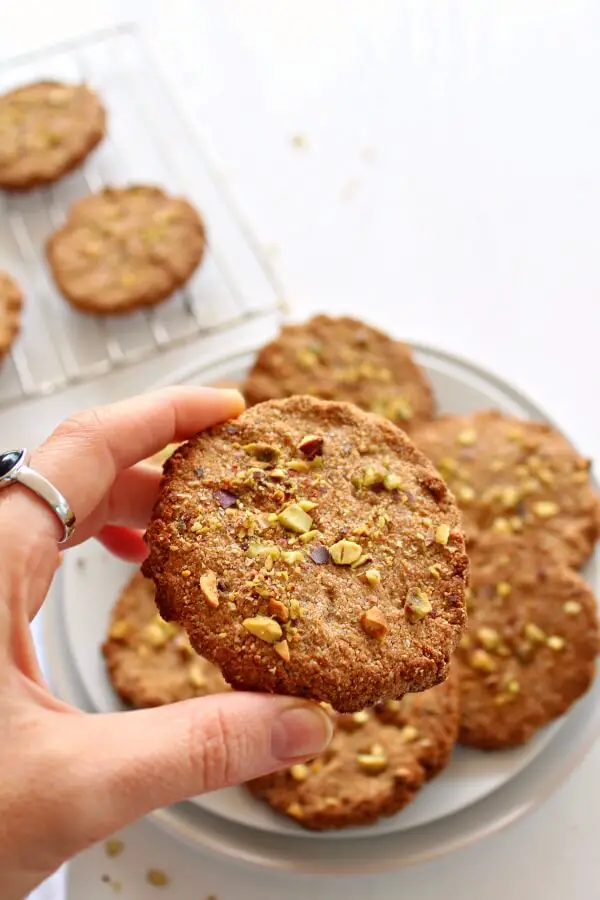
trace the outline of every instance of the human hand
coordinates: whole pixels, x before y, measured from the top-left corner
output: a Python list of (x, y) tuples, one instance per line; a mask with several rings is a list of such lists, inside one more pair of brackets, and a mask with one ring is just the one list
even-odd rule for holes
[[(198, 794), (257, 777), (322, 751), (332, 735), (328, 717), (318, 706), (290, 698), (231, 692), (156, 709), (90, 716), (56, 699), (41, 676), (28, 625), (42, 605), (59, 562), (58, 545), (63, 529), (51, 510), (24, 486), (14, 485), (0, 493), (0, 782), (0, 878), (3, 900), (20, 900), (68, 858), (156, 808), (172, 804)], [(77, 518), (77, 529), (69, 546), (95, 536), (117, 554), (140, 563), (146, 554), (141, 532), (150, 516), (161, 474), (140, 462), (172, 442), (185, 440), (196, 432), (240, 413), (244, 402), (236, 391), (180, 387), (154, 393), (78, 415), (64, 422), (31, 458), (31, 467), (42, 473), (66, 496)]]

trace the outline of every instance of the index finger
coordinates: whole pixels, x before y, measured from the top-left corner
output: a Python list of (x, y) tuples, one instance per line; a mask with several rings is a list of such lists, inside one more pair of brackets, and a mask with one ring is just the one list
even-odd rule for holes
[[(212, 425), (238, 415), (245, 405), (238, 391), (183, 386), (164, 389), (110, 405), (98, 407), (76, 415), (61, 423), (49, 439), (32, 455), (31, 466), (43, 474), (66, 497), (78, 521), (83, 522), (103, 500), (110, 489), (118, 473), (161, 450), (166, 444), (179, 442)], [(8, 525), (14, 534), (14, 523), (18, 522), (24, 538), (32, 529), (37, 533), (41, 528), (55, 539), (60, 537), (62, 529), (51, 510), (31, 492), (18, 484), (0, 494), (0, 534)]]

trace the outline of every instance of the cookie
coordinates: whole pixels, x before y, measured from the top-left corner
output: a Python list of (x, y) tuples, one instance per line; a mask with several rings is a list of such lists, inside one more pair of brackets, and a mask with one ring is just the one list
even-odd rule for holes
[(598, 649), (598, 629), (596, 600), (588, 584), (575, 572), (544, 554), (534, 551), (522, 539), (498, 535), (487, 535), (473, 544), (471, 551), (471, 583), (469, 605), (469, 629), (453, 659), (460, 677), (461, 709), (460, 739), (462, 743), (484, 749), (500, 749), (526, 743), (538, 729), (565, 713), (589, 688), (595, 675), (595, 660)]
[(65, 298), (80, 310), (101, 314), (120, 314), (136, 308), (154, 305), (166, 299), (189, 279), (201, 261), (205, 250), (205, 229), (200, 215), (186, 199), (170, 196), (155, 186), (131, 186), (123, 188), (108, 188), (79, 200), (71, 207), (66, 223), (51, 236), (47, 243), (47, 255), (55, 281)]
[(3, 357), (8, 354), (15, 338), (20, 333), (21, 315), (23, 299), (22, 294), (16, 282), (7, 272), (0, 270), (0, 364)]
[(54, 182), (67, 173), (78, 167), (104, 136), (106, 113), (98, 97), (86, 84), (75, 85), (52, 81), (40, 81), (10, 91), (0, 96), (0, 187), (15, 190), (24, 190)]
[(166, 463), (160, 493), (146, 537), (150, 552), (143, 569), (157, 584), (157, 604), (164, 617), (184, 625), (196, 650), (219, 666), (228, 682), (239, 689), (284, 693), (329, 702), (339, 711), (352, 712), (407, 692), (428, 689), (446, 677), (449, 658), (465, 625), (464, 595), (468, 566), (458, 512), (443, 481), (399, 428), (350, 404), (296, 397), (254, 405), (237, 419), (211, 429), (179, 448)]
[(154, 601), (154, 585), (138, 572), (124, 588), (113, 609), (107, 637), (102, 647), (109, 677), (117, 694), (128, 704), (138, 708), (159, 706), (204, 695), (226, 691), (228, 687), (217, 668), (194, 652), (184, 631), (176, 625), (165, 621), (158, 615)]
[(433, 393), (426, 375), (417, 365), (409, 347), (360, 321), (350, 318), (335, 318), (319, 315), (305, 323), (285, 326), (277, 338), (261, 350), (243, 388), (243, 392), (249, 405), (272, 399), (278, 399), (293, 395), (308, 394), (324, 399), (352, 402), (363, 409), (384, 416), (408, 431), (416, 425), (432, 418), (434, 411)]
[(305, 828), (317, 831), (374, 824), (381, 817), (394, 815), (412, 801), (423, 784), (440, 772), (448, 764), (458, 732), (459, 716), (457, 680), (452, 673), (447, 681), (425, 692), (405, 696), (401, 701), (388, 701), (380, 707), (334, 717), (334, 736), (326, 752), (307, 764), (297, 764), (285, 770), (255, 780), (247, 785), (252, 793), (277, 811), (294, 819)]
[(420, 428), (414, 435), (414, 440), (435, 465), (450, 487), (462, 511), (465, 529), (469, 539), (482, 532), (518, 534), (533, 548), (542, 548), (553, 558), (577, 568), (589, 558), (600, 532), (600, 505), (590, 481), (590, 461), (582, 458), (563, 436), (547, 424), (521, 420), (493, 410), (462, 416), (445, 416)]

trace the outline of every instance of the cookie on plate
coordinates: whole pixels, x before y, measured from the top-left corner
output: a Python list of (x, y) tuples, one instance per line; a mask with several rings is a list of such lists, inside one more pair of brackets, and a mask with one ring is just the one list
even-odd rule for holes
[(372, 824), (382, 817), (393, 815), (410, 803), (424, 783), (441, 771), (448, 763), (458, 732), (459, 717), (457, 680), (452, 673), (445, 682), (423, 693), (408, 695), (399, 701), (388, 701), (380, 707), (334, 717), (335, 727), (333, 739), (326, 752), (307, 764), (297, 764), (285, 770), (255, 780), (247, 785), (252, 793), (278, 811), (294, 819), (305, 828), (316, 830), (338, 829)]
[(21, 291), (15, 281), (7, 272), (0, 270), (0, 362), (9, 352), (12, 345), (20, 330), (23, 299)]
[(525, 743), (538, 729), (565, 713), (589, 688), (595, 675), (595, 661), (599, 642), (596, 600), (589, 586), (578, 574), (546, 554), (535, 552), (522, 539), (488, 534), (470, 547), (471, 579), (469, 606), (469, 629), (453, 659), (459, 674), (461, 698), (460, 742), (483, 749), (501, 749)]
[(484, 411), (464, 416), (448, 415), (419, 429), (413, 436), (416, 443), (433, 462), (450, 487), (462, 511), (467, 538), (486, 532), (520, 535), (532, 547), (543, 548), (553, 558), (577, 568), (589, 558), (600, 532), (600, 504), (591, 484), (590, 461), (582, 458), (563, 436), (548, 424), (522, 420), (494, 411)]
[(195, 649), (220, 667), (227, 681), (236, 688), (289, 694), (330, 702), (338, 711), (351, 712), (410, 691), (424, 690), (442, 681), (465, 624), (464, 595), (468, 565), (458, 512), (445, 483), (402, 431), (384, 419), (366, 413), (350, 404), (295, 397), (251, 407), (238, 418), (201, 434), (178, 449), (166, 463), (159, 497), (146, 537), (150, 551), (143, 570), (157, 584), (157, 604), (164, 617), (183, 624)]
[(109, 677), (118, 695), (128, 704), (138, 708), (159, 706), (204, 695), (226, 691), (228, 687), (217, 668), (197, 655), (192, 648), (184, 630), (173, 624), (165, 621), (158, 615), (154, 601), (154, 585), (138, 572), (124, 588), (113, 609), (107, 637), (102, 647)]
[(67, 220), (47, 241), (47, 254), (55, 281), (66, 299), (80, 310), (101, 314), (119, 314), (141, 307), (154, 305), (166, 299), (189, 279), (201, 261), (205, 250), (205, 229), (200, 215), (186, 199), (170, 196), (156, 186), (131, 186), (122, 188), (108, 188), (77, 201), (70, 209)]
[(384, 416), (408, 431), (417, 424), (431, 419), (434, 413), (434, 398), (428, 379), (416, 363), (409, 347), (360, 321), (348, 317), (338, 318), (319, 315), (304, 323), (285, 326), (278, 337), (261, 350), (243, 388), (243, 392), (249, 405), (272, 399), (278, 399), (293, 395), (309, 394), (324, 399), (353, 402), (362, 409)]
[(84, 84), (66, 84), (54, 81), (40, 81), (10, 91), (0, 96), (0, 187), (15, 190), (24, 190), (54, 182), (78, 166), (104, 136), (106, 115), (98, 96)]

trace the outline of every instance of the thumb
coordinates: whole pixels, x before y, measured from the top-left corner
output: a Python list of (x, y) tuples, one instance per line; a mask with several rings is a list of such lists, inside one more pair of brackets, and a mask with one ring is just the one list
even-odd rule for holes
[(85, 717), (71, 723), (76, 733), (69, 752), (70, 814), (78, 833), (92, 834), (99, 840), (156, 808), (171, 805), (199, 794), (246, 781), (279, 769), (297, 760), (310, 758), (327, 748), (333, 730), (329, 716), (318, 706), (291, 698), (232, 692), (179, 703), (158, 709)]

